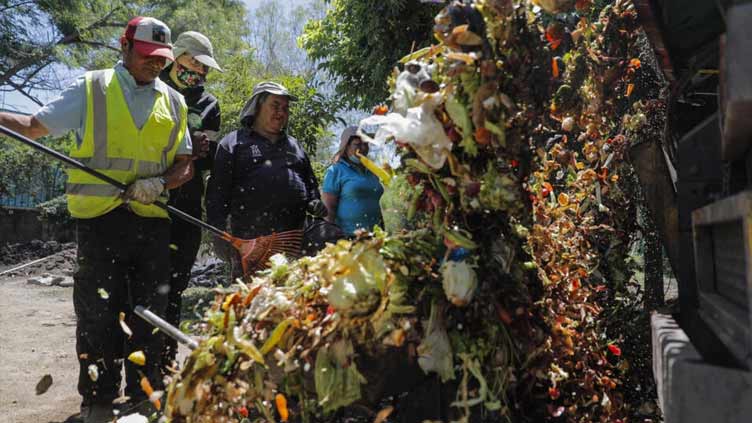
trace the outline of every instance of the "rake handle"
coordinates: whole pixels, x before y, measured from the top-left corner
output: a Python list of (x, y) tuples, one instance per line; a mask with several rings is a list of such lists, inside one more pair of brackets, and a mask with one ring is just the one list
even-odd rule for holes
[[(113, 178), (87, 166), (78, 161), (27, 137), (4, 126), (0, 125), (0, 132), (35, 149), (53, 157), (71, 166), (87, 173), (119, 189), (124, 193), (127, 189), (127, 185)], [(205, 229), (217, 236), (225, 240), (230, 241), (232, 236), (225, 232), (174, 207), (161, 202), (156, 202), (152, 204), (165, 210), (169, 213), (187, 222)]]
[(187, 346), (191, 350), (198, 348), (198, 342), (185, 334), (177, 328), (167, 322), (157, 315), (142, 306), (138, 305), (134, 308), (134, 312), (143, 319), (167, 335), (179, 342)]

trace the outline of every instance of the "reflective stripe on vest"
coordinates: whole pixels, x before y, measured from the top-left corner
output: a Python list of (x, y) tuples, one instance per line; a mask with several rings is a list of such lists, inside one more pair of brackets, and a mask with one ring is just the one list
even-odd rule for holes
[[(141, 129), (136, 128), (124, 97), (114, 70), (88, 72), (86, 76), (87, 100), (86, 122), (82, 144), (70, 154), (84, 164), (126, 184), (130, 183), (139, 178), (162, 175), (173, 163), (179, 138), (184, 136), (187, 108), (180, 94), (166, 87), (167, 95), (162, 91), (157, 92), (151, 113)], [(104, 183), (96, 178), (77, 169), (68, 169), (69, 179), (66, 189), (69, 209), (72, 216), (79, 218), (91, 218), (105, 214), (123, 203), (120, 190)], [(128, 205), (134, 213), (145, 217), (167, 217), (166, 212), (155, 206), (132, 202)]]

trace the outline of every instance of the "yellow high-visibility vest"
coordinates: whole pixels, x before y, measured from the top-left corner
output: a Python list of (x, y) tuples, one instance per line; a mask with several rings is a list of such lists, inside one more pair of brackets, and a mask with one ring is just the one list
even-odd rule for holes
[[(139, 130), (136, 126), (129, 110), (117, 77), (113, 69), (89, 72), (85, 74), (86, 92), (86, 120), (82, 143), (71, 152), (71, 156), (88, 166), (105, 174), (125, 184), (129, 184), (138, 179), (162, 175), (173, 163), (179, 143), (185, 135), (187, 116), (187, 107), (182, 96), (174, 90), (167, 88), (158, 91), (152, 111), (143, 127)], [(66, 189), (69, 211), (74, 218), (93, 218), (106, 214), (123, 203), (120, 190), (78, 169), (72, 168), (67, 170), (68, 178)], [(166, 211), (154, 205), (145, 205), (131, 200), (127, 206), (139, 216), (168, 218)], [(166, 202), (166, 192), (160, 200)]]

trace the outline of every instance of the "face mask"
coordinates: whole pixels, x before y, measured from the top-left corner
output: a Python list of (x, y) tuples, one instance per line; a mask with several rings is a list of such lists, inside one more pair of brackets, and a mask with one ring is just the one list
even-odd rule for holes
[(193, 87), (198, 86), (203, 84), (205, 80), (205, 76), (199, 73), (186, 68), (176, 62), (176, 75), (178, 80), (184, 85), (189, 87)]
[(356, 155), (349, 155), (348, 158), (350, 161), (357, 164), (360, 163), (360, 158)]

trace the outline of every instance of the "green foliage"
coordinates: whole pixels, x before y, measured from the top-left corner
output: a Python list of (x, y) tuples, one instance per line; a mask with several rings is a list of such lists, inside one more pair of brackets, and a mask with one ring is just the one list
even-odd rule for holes
[(410, 208), (415, 207), (416, 197), (416, 191), (408, 182), (405, 174), (399, 174), (392, 179), (389, 186), (385, 187), (385, 191), (380, 200), (380, 204), (382, 212), (385, 230), (389, 233), (398, 233), (404, 229), (412, 229), (411, 225), (408, 218), (410, 214)]
[(64, 194), (42, 203), (38, 205), (40, 212), (39, 219), (44, 222), (54, 225), (63, 226), (73, 223), (73, 219), (68, 210), (67, 205), (67, 199), (65, 194)]
[(330, 138), (332, 134), (328, 130), (329, 126), (337, 120), (336, 112), (341, 109), (341, 104), (336, 98), (325, 96), (319, 93), (313, 82), (306, 81), (301, 77), (288, 77), (288, 82), (281, 81), (298, 97), (299, 101), (293, 103), (291, 109), (291, 115), (289, 127), (289, 132), (301, 142), (310, 155), (315, 155), (320, 140)]
[(316, 86), (303, 77), (290, 74), (280, 74), (270, 77), (262, 73), (263, 65), (256, 61), (250, 52), (230, 57), (224, 64), (225, 73), (210, 73), (208, 88), (219, 100), (223, 114), (221, 133), (226, 134), (238, 128), (240, 111), (250, 97), (254, 86), (259, 82), (269, 79), (280, 83), (287, 87), (300, 100), (291, 104), (291, 113), (288, 131), (293, 136), (298, 139), (311, 155), (315, 152), (318, 141), (323, 137), (329, 136), (327, 127), (336, 120), (335, 114), (340, 108), (337, 101), (319, 94)]
[(369, 108), (384, 101), (388, 96), (387, 80), (399, 59), (411, 51), (428, 45), (432, 39), (433, 18), (441, 6), (423, 3), (418, 0), (332, 0), (326, 15), (322, 20), (309, 21), (300, 42), (311, 60), (321, 61), (319, 66), (338, 79), (336, 92), (346, 100), (349, 106), (357, 108)]
[(327, 169), (329, 166), (329, 162), (323, 162), (311, 160), (311, 164), (315, 175), (317, 180), (321, 184), (323, 183), (323, 179)]
[[(62, 194), (64, 190), (65, 172), (62, 164), (16, 141), (5, 138), (0, 138), (0, 198), (10, 205), (14, 205), (14, 199), (23, 199), (31, 204), (50, 199)], [(44, 144), (64, 152), (69, 151), (73, 138), (69, 137), (54, 139), (45, 137), (39, 141)]]

